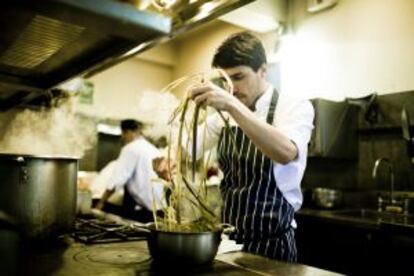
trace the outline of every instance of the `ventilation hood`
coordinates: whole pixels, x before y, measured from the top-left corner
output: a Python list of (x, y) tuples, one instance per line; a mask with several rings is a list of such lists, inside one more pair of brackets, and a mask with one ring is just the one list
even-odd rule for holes
[(16, 103), (29, 102), (41, 92), (49, 89), (74, 76), (85, 73), (95, 67), (101, 66), (113, 58), (126, 52), (135, 47), (140, 43), (156, 39), (170, 33), (171, 29), (171, 20), (163, 16), (137, 10), (132, 6), (115, 1), (103, 0), (50, 0), (34, 1), (12, 1), (3, 3), (0, 12), (0, 108), (4, 109)]
[(169, 39), (192, 28), (252, 1), (248, 0), (206, 0), (194, 1), (185, 5), (170, 18), (161, 14), (138, 10), (132, 5), (113, 0), (16, 0), (3, 3), (0, 12), (0, 111), (19, 105), (30, 104), (47, 91), (72, 78), (80, 75), (88, 77), (140, 52), (156, 44)]

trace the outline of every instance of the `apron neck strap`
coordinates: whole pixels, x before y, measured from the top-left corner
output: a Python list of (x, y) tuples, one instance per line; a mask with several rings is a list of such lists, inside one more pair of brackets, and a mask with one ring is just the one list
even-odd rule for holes
[(273, 92), (269, 108), (266, 120), (267, 123), (272, 124), (273, 124), (275, 110), (276, 108), (279, 96), (279, 94), (275, 88), (273, 91)]

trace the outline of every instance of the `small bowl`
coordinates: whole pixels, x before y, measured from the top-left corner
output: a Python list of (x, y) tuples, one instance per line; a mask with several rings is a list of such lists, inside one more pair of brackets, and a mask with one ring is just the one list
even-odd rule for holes
[(319, 208), (328, 209), (333, 209), (337, 208), (341, 206), (343, 201), (343, 192), (339, 190), (332, 189), (326, 188), (315, 188), (312, 192), (312, 200), (315, 206)]

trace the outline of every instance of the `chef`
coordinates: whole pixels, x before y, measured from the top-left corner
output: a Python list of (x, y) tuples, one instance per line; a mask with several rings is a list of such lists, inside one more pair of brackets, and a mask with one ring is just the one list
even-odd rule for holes
[[(223, 69), (229, 76), (234, 86), (234, 93), (232, 94), (210, 82), (205, 83), (191, 90), (191, 96), (197, 105), (210, 106), (228, 115), (231, 123), (230, 129), (224, 127), (224, 123), (216, 113), (208, 119), (205, 145), (217, 145), (219, 166), (224, 175), (220, 185), (221, 196), (223, 200), (222, 221), (236, 226), (236, 231), (233, 237), (238, 243), (242, 243), (244, 251), (288, 262), (295, 262), (297, 258), (294, 214), (300, 207), (303, 201), (300, 185), (306, 165), (308, 144), (313, 126), (314, 111), (310, 101), (296, 98), (286, 94), (280, 94), (267, 80), (266, 57), (263, 45), (255, 36), (247, 32), (233, 34), (219, 46), (213, 57), (212, 66)], [(197, 145), (204, 145), (200, 140)], [(198, 139), (204, 139), (201, 134)]]
[[(123, 209), (123, 215), (128, 218), (143, 222), (148, 222), (153, 220), (153, 215), (152, 211), (154, 206), (159, 210), (164, 196), (164, 185), (157, 179), (158, 177), (153, 169), (152, 162), (161, 155), (159, 150), (142, 136), (143, 123), (132, 119), (126, 119), (121, 122), (121, 126), (122, 134), (121, 139), (124, 145), (118, 158), (105, 192), (96, 207), (98, 209), (102, 209), (105, 203), (112, 194), (119, 188), (124, 188)], [(162, 215), (160, 210), (157, 215)]]

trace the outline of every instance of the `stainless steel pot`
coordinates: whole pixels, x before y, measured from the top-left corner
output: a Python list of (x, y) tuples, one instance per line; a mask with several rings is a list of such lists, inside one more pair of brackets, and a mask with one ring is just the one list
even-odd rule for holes
[(216, 255), (221, 241), (221, 237), (222, 233), (229, 233), (234, 231), (234, 227), (223, 224), (214, 231), (193, 233), (171, 232), (159, 230), (156, 230), (154, 224), (151, 223), (144, 227), (148, 232), (148, 236), (147, 240), (150, 253), (154, 260), (155, 261), (163, 264), (167, 263), (171, 264), (191, 266), (205, 264), (212, 262)]
[(16, 218), (21, 225), (21, 228), (24, 235), (30, 238), (46, 238), (55, 236), (68, 230), (71, 228), (75, 217), (78, 161), (76, 158), (66, 157), (38, 156), (5, 154), (0, 154), (0, 179), (2, 180), (0, 186), (0, 208)]
[(0, 210), (0, 267), (0, 272), (4, 275), (19, 275), (18, 271), (20, 255), (21, 245), (20, 237), (18, 229), (14, 220), (7, 214)]
[(343, 201), (343, 195), (342, 191), (333, 189), (325, 188), (315, 188), (312, 192), (312, 198), (313, 204), (317, 207), (326, 209), (330, 209), (337, 208), (341, 206)]

